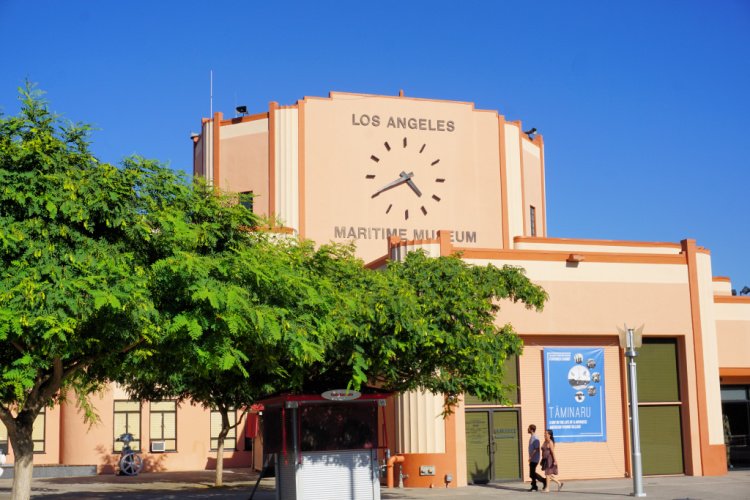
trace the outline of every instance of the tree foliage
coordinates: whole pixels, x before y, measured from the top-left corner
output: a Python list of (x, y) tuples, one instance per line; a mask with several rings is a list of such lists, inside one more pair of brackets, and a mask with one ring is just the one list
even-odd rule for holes
[(119, 373), (125, 354), (146, 352), (164, 333), (161, 317), (150, 291), (153, 264), (172, 255), (174, 248), (190, 247), (199, 254), (204, 247), (228, 246), (242, 231), (229, 229), (255, 222), (246, 210), (227, 205), (221, 210), (211, 210), (211, 219), (201, 218), (199, 198), (213, 205), (221, 202), (206, 190), (194, 189), (180, 176), (155, 162), (133, 157), (118, 167), (98, 161), (89, 151), (89, 126), (66, 123), (50, 111), (40, 92), (28, 84), (20, 91), (21, 109), (18, 116), (0, 117), (0, 350), (0, 419), (6, 425), (16, 458), (13, 498), (27, 498), (30, 486), (33, 446), (31, 435), (34, 420), (42, 408), (61, 401), (72, 390), (81, 396), (82, 408), (91, 410), (84, 397)]
[(544, 290), (530, 282), (520, 267), (472, 266), (457, 256), (431, 258), (420, 252), (412, 252), (401, 262), (390, 262), (385, 270), (376, 272), (361, 269), (356, 260), (347, 259), (348, 266), (341, 266), (342, 259), (319, 259), (319, 273), (334, 283), (334, 288), (346, 291), (336, 311), (339, 319), (336, 337), (327, 349), (323, 363), (316, 364), (313, 372), (307, 371), (305, 390), (317, 392), (347, 383), (354, 387), (373, 386), (382, 390), (400, 392), (418, 389), (449, 395), (467, 393), (489, 400), (507, 401), (507, 387), (502, 386), (504, 361), (509, 355), (520, 354), (522, 343), (509, 324), (499, 326), (499, 299), (523, 302), (527, 307), (541, 310), (547, 297)]
[[(540, 310), (547, 295), (530, 282), (519, 267), (470, 266), (457, 256), (434, 258), (416, 252), (378, 272), (366, 269), (352, 246), (322, 245), (258, 229), (259, 220), (233, 198), (199, 183), (192, 183), (154, 161), (136, 157), (126, 159), (119, 168), (99, 161), (89, 152), (88, 126), (63, 124), (31, 85), (21, 90), (22, 109), (17, 117), (0, 117), (0, 359), (0, 419), (7, 426), (17, 460), (13, 499), (28, 496), (33, 451), (31, 433), (34, 419), (42, 408), (60, 401), (72, 390), (80, 395), (85, 409), (85, 395), (112, 380), (120, 381), (137, 398), (154, 400), (174, 398), (218, 409), (224, 417), (220, 444), (229, 431), (228, 412), (282, 392), (317, 392), (345, 386), (363, 390), (407, 391), (418, 388), (445, 394), (471, 393), (486, 399), (503, 400), (502, 366), (506, 356), (519, 352), (522, 344), (509, 325), (498, 326), (498, 300), (509, 299)], [(220, 481), (222, 451), (218, 451), (217, 485)]]

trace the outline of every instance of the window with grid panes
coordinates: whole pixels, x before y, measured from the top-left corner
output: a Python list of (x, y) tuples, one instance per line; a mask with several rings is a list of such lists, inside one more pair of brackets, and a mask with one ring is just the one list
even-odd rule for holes
[[(210, 428), (211, 450), (213, 451), (218, 450), (218, 438), (222, 425), (222, 420), (221, 413), (217, 410), (212, 410), (210, 416)], [(224, 450), (229, 451), (236, 450), (236, 427), (231, 427), (224, 441)], [(232, 426), (236, 423), (236, 410), (231, 407), (228, 413), (229, 425)]]
[(7, 454), (9, 450), (8, 441), (8, 434), (6, 426), (0, 421), (0, 450), (5, 454)]
[(176, 401), (159, 401), (150, 403), (150, 441), (164, 441), (164, 451), (176, 451)]
[(44, 407), (35, 419), (33, 426), (32, 433), (33, 449), (34, 453), (45, 453), (45, 438), (46, 416), (46, 410)]
[(536, 236), (537, 232), (536, 225), (536, 210), (534, 206), (530, 206), (530, 230), (531, 236)]
[(141, 406), (139, 401), (127, 400), (119, 400), (114, 402), (114, 418), (113, 447), (114, 451), (119, 452), (123, 449), (123, 443), (116, 438), (125, 433), (131, 433), (134, 439), (130, 443), (131, 450), (140, 451), (141, 421)]
[[(34, 421), (32, 432), (33, 450), (34, 453), (45, 453), (45, 443), (46, 411), (44, 407)], [(8, 435), (6, 426), (0, 422), (0, 451), (7, 454), (9, 450)]]

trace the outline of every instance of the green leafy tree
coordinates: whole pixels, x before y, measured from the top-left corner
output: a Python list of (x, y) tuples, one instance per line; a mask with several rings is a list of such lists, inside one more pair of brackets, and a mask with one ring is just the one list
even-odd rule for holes
[[(61, 402), (72, 391), (90, 419), (96, 419), (85, 395), (102, 387), (119, 368), (124, 358), (137, 351), (141, 354), (162, 335), (161, 320), (150, 293), (151, 265), (172, 252), (174, 232), (160, 231), (164, 227), (184, 227), (190, 222), (181, 211), (194, 191), (179, 176), (155, 163), (137, 158), (127, 159), (120, 168), (99, 161), (89, 152), (88, 126), (67, 124), (50, 111), (40, 92), (28, 84), (20, 91), (21, 109), (18, 116), (0, 116), (0, 336), (0, 420), (6, 426), (15, 457), (15, 471), (12, 499), (29, 498), (33, 464), (32, 427), (41, 409)], [(194, 229), (194, 234), (207, 240), (220, 233), (223, 239), (234, 237), (224, 226), (233, 225), (221, 219)], [(187, 238), (189, 231), (179, 231)]]
[[(488, 399), (505, 400), (502, 369), (506, 356), (520, 352), (521, 342), (509, 325), (497, 326), (498, 299), (510, 299), (540, 309), (546, 298), (544, 290), (532, 284), (518, 267), (470, 266), (456, 256), (432, 260), (421, 253), (409, 254), (404, 262), (392, 262), (383, 273), (366, 269), (351, 246), (324, 245), (316, 249), (312, 243), (258, 232), (229, 249), (198, 255), (187, 251), (158, 263), (152, 284), (157, 308), (169, 315), (169, 334), (157, 348), (162, 353), (147, 363), (136, 362), (131, 372), (125, 372), (123, 382), (137, 398), (150, 399), (173, 397), (219, 410), (222, 416), (215, 485), (221, 486), (223, 440), (230, 428), (228, 410), (248, 407), (263, 398), (285, 392), (321, 392), (346, 385), (363, 390), (406, 391), (420, 388), (443, 394), (471, 393)], [(448, 410), (456, 399), (447, 399)]]
[(323, 352), (335, 336), (337, 326), (331, 313), (340, 294), (329, 282), (316, 275), (312, 262), (317, 254), (311, 243), (302, 243), (270, 233), (254, 232), (230, 248), (219, 248), (202, 254), (186, 249), (155, 264), (152, 285), (156, 306), (164, 315), (167, 334), (157, 348), (161, 354), (143, 362), (132, 356), (121, 381), (135, 397), (142, 399), (176, 398), (179, 402), (190, 401), (220, 412), (222, 424), (218, 439), (215, 485), (222, 486), (224, 441), (231, 427), (229, 413), (241, 408), (243, 412), (234, 425), (239, 425), (247, 409), (255, 402), (272, 394), (297, 390), (302, 388), (306, 367), (323, 362)]
[[(315, 392), (348, 383), (351, 387), (373, 386), (388, 391), (401, 392), (419, 389), (450, 396), (468, 393), (488, 400), (507, 401), (508, 387), (503, 386), (503, 365), (507, 357), (522, 352), (522, 342), (509, 323), (501, 326), (499, 319), (501, 298), (524, 303), (526, 307), (541, 310), (547, 298), (546, 292), (527, 278), (522, 268), (511, 266), (475, 266), (462, 261), (459, 255), (436, 258), (427, 257), (423, 252), (412, 252), (401, 262), (390, 262), (384, 271), (361, 271), (354, 260), (347, 260), (348, 266), (341, 266), (342, 259), (321, 260), (319, 273), (336, 284), (336, 289), (347, 290), (338, 309), (338, 336), (325, 352), (324, 361), (307, 371), (305, 389)], [(448, 412), (458, 400), (449, 397), (446, 402)]]

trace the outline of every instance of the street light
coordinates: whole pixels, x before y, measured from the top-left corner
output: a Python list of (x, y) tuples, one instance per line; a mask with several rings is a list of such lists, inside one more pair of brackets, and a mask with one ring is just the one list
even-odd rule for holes
[(634, 490), (631, 496), (640, 497), (645, 497), (646, 493), (643, 490), (642, 471), (638, 409), (636, 366), (635, 357), (638, 355), (635, 349), (641, 345), (643, 325), (636, 330), (628, 328), (626, 324), (624, 329), (617, 328), (620, 335), (620, 344), (625, 350), (625, 357), (629, 358), (629, 381), (630, 405), (631, 442)]

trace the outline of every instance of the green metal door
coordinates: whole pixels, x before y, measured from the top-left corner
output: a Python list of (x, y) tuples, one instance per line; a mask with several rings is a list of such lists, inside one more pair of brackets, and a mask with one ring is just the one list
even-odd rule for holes
[(491, 459), (489, 435), (489, 411), (466, 412), (465, 418), (466, 424), (467, 468), (468, 482), (471, 484), (484, 484), (491, 480), (490, 473)]
[(493, 433), (493, 438), (492, 449), (494, 449), (493, 464), (493, 475), (492, 479), (502, 481), (515, 480), (520, 478), (520, 451), (519, 434), (518, 411), (492, 411)]
[(644, 340), (636, 358), (639, 405), (640, 440), (642, 457), (643, 475), (679, 474), (684, 473), (681, 415), (681, 400), (679, 374), (679, 359), (676, 339), (670, 338), (651, 338)]
[(481, 484), (493, 481), (519, 480), (521, 476), (520, 465), (520, 451), (518, 414), (517, 410), (482, 410), (466, 412), (467, 473), (469, 483)]

